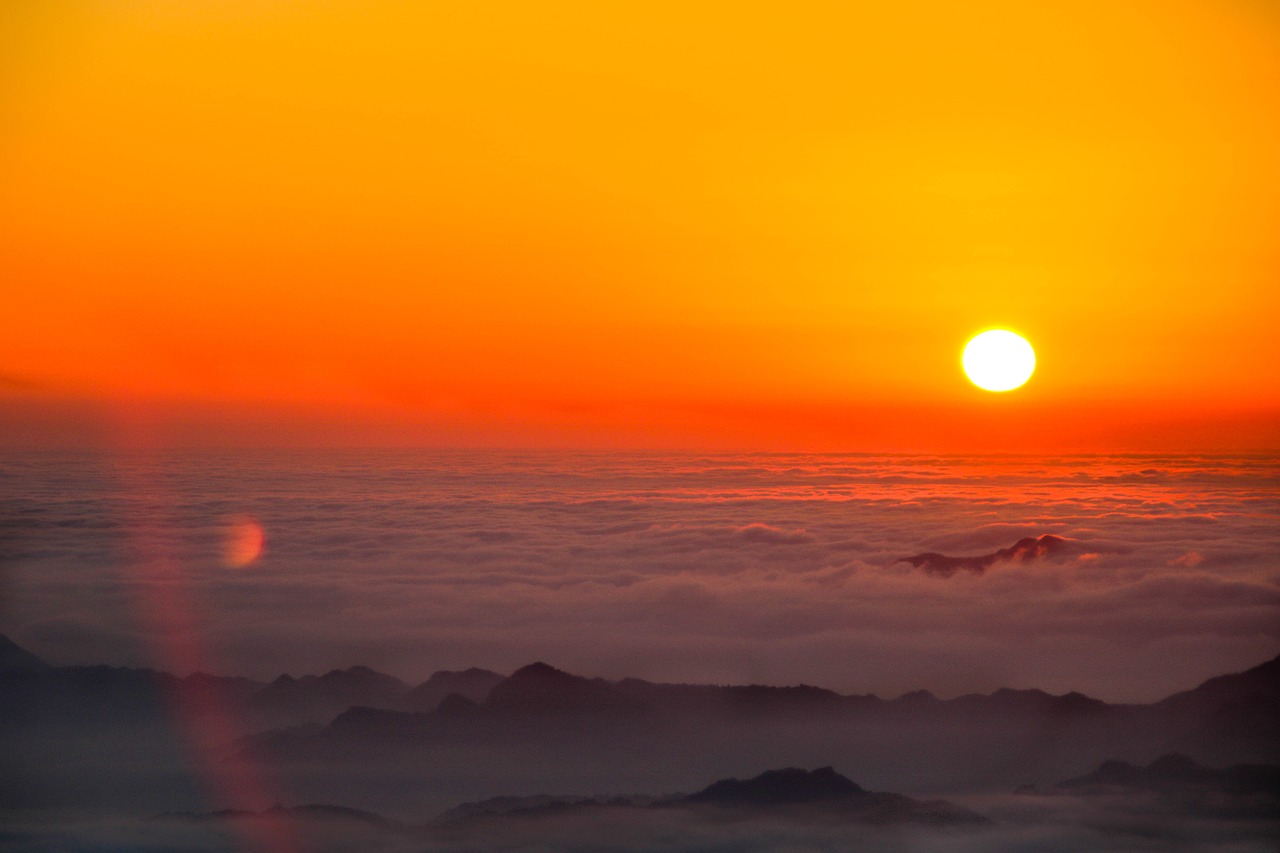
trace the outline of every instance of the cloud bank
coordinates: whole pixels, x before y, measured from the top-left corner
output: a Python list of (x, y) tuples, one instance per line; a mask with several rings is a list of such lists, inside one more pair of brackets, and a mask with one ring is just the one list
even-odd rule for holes
[[(479, 666), (505, 673), (538, 658), (584, 674), (672, 681), (798, 683), (890, 696), (921, 687), (946, 695), (1011, 686), (1082, 692), (1115, 701), (1147, 701), (1274, 656), (1280, 644), (1280, 574), (1275, 567), (1280, 487), (1269, 460), (1244, 457), (1090, 457), (1053, 459), (747, 455), (695, 456), (387, 453), (181, 454), (121, 458), (47, 454), (6, 459), (0, 529), (4, 632), (53, 662), (161, 663), (176, 617), (184, 621), (212, 669), (264, 678), (366, 664), (416, 683), (436, 670)], [(255, 518), (265, 533), (265, 553), (245, 568), (229, 569), (223, 559), (226, 519)]]

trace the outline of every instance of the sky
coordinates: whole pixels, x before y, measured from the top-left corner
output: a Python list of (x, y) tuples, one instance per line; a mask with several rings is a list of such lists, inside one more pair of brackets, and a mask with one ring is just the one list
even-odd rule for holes
[[(6, 446), (363, 444), (875, 450), (1266, 449), (1280, 445), (1280, 341), (1271, 328), (1280, 308), (1280, 111), (1280, 13), (1258, 0), (1031, 3), (544, 3), (62, 2), (16, 0), (0, 10), (0, 258), (5, 284), (0, 356), (0, 433)], [(1037, 348), (1038, 372), (1022, 390), (997, 396), (972, 387), (959, 368), (967, 338), (990, 326), (1018, 330)]]
[[(483, 667), (506, 675), (538, 659), (581, 676), (718, 684), (810, 685), (889, 698), (922, 688), (944, 697), (1016, 687), (1142, 704), (1275, 658), (1279, 646), (1280, 365), (1280, 6), (1270, 0), (945, 0), (740, 2), (309, 0), (0, 0), (0, 632), (48, 661), (277, 678), (363, 664), (416, 684), (436, 671)], [(1021, 389), (991, 394), (966, 380), (960, 355), (971, 336), (998, 327), (1021, 333), (1036, 350), (1036, 372)], [(1107, 813), (1019, 817), (974, 847), (1097, 849), (1117, 824)], [(538, 793), (549, 769), (517, 761), (489, 793)], [(63, 847), (76, 833), (134, 844), (131, 827), (54, 827)], [(704, 835), (708, 846), (748, 843), (721, 827)], [(190, 746), (231, 733), (185, 731)]]

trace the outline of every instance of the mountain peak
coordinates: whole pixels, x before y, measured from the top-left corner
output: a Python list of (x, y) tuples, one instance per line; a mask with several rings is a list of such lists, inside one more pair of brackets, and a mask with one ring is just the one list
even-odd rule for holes
[(564, 676), (574, 678), (578, 678), (541, 661), (537, 661), (517, 669), (511, 676), (512, 679), (519, 678), (538, 678)]
[(542, 662), (536, 662), (519, 669), (509, 677), (493, 687), (484, 703), (486, 707), (508, 711), (531, 712), (610, 712), (639, 710), (644, 703), (624, 693), (605, 681), (569, 674)]
[(934, 694), (927, 690), (923, 689), (918, 689), (901, 695), (896, 701), (909, 704), (925, 704), (932, 705), (941, 702)]
[(477, 704), (485, 700), (494, 686), (503, 681), (503, 677), (491, 671), (476, 667), (460, 671), (441, 670), (432, 674), (429, 679), (408, 691), (399, 700), (398, 707), (416, 711), (436, 711), (443, 701), (450, 696), (463, 697)]
[(853, 798), (866, 792), (858, 785), (829, 766), (809, 771), (797, 768), (770, 770), (748, 780), (724, 779), (716, 782), (701, 791), (686, 797), (685, 802), (735, 806), (781, 805)]

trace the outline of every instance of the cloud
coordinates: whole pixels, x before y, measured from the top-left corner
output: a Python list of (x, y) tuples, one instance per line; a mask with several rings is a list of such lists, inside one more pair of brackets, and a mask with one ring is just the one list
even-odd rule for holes
[(741, 541), (777, 545), (792, 545), (809, 543), (814, 541), (813, 537), (803, 530), (786, 531), (766, 524), (754, 523), (739, 528), (734, 532)]
[(917, 568), (922, 569), (928, 574), (947, 578), (962, 570), (981, 574), (994, 564), (1001, 561), (1024, 562), (1060, 554), (1067, 549), (1068, 541), (1052, 534), (1044, 534), (1038, 537), (1027, 537), (1019, 540), (1011, 546), (985, 555), (970, 557), (954, 557), (932, 552), (899, 559), (897, 562), (906, 562)]
[[(329, 453), (170, 454), (161, 461), (46, 456), (13, 460), (1, 509), (5, 631), (58, 662), (154, 663), (146, 648), (129, 658), (127, 637), (150, 638), (150, 610), (161, 601), (181, 601), (216, 670), (265, 678), (367, 663), (415, 683), (439, 669), (485, 668), (508, 672), (539, 657), (583, 674), (687, 681), (811, 683), (846, 691), (896, 695), (922, 686), (941, 694), (1020, 685), (1126, 701), (1154, 700), (1206, 677), (1267, 659), (1280, 647), (1274, 526), (1258, 519), (1273, 504), (1266, 465), (1242, 460), (1096, 458), (1009, 463), (937, 458), (721, 456), (695, 458), (607, 455), (556, 459), (495, 456)], [(261, 523), (271, 547), (249, 568), (229, 572), (222, 563), (223, 519), (248, 514)], [(1053, 545), (1018, 548), (1019, 538), (1047, 533), (1087, 560), (1053, 559)], [(965, 574), (965, 582), (938, 583), (932, 569)], [(1182, 559), (1189, 551), (1205, 555), (1213, 574)], [(996, 571), (1001, 559), (1010, 567), (1035, 565), (1035, 571)], [(921, 565), (893, 562), (912, 553)]]
[[(469, 835), (447, 836), (448, 840), (321, 821), (309, 826), (291, 824), (290, 829), (309, 849), (329, 853), (399, 853), (485, 849), (519, 853), (553, 850), (581, 851), (606, 849), (620, 853), (651, 853), (658, 850), (679, 850), (691, 853), (764, 853), (779, 850), (813, 853), (856, 850), (872, 853), (1020, 853), (1031, 850), (1059, 853), (1091, 853), (1098, 850), (1195, 850), (1199, 853), (1243, 853), (1273, 849), (1267, 840), (1274, 832), (1274, 823), (1153, 814), (1126, 800), (1103, 804), (1067, 797), (967, 797), (966, 804), (996, 818), (989, 827), (959, 831), (951, 828), (879, 828), (836, 822), (813, 824), (772, 819), (709, 820), (682, 810), (603, 809), (484, 824)], [(175, 850), (221, 851), (239, 839), (234, 827), (213, 823), (97, 819), (46, 823), (14, 823), (9, 834), (11, 849), (135, 850), (144, 853)]]

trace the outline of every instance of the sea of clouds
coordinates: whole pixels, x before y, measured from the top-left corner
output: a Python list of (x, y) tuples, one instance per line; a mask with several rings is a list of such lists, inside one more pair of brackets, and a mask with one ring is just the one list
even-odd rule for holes
[[(1280, 475), (1270, 458), (1240, 456), (938, 457), (405, 452), (38, 453), (0, 458), (0, 631), (53, 662), (203, 667), (263, 679), (365, 663), (415, 683), (436, 670), (482, 666), (504, 673), (537, 659), (585, 675), (693, 682), (811, 684), (890, 697), (920, 687), (945, 695), (1010, 686), (1081, 692), (1111, 701), (1151, 701), (1220, 673), (1244, 669), (1280, 653)], [(940, 577), (900, 560), (923, 552), (979, 557), (1047, 533), (1065, 539), (1062, 551)], [(257, 562), (235, 569), (224, 560), (229, 525), (249, 517), (262, 526), (267, 546)], [(175, 631), (186, 635), (188, 654), (165, 654)]]
[(989, 825), (976, 828), (876, 827), (838, 822), (800, 823), (763, 817), (714, 819), (676, 811), (615, 810), (576, 816), (552, 816), (478, 828), (453, 839), (423, 832), (399, 833), (335, 823), (270, 827), (250, 821), (198, 823), (112, 819), (66, 821), (54, 828), (46, 824), (14, 825), (0, 838), (13, 850), (158, 851), (186, 850), (195, 853), (249, 849), (303, 849), (327, 853), (454, 853), (477, 851), (594, 853), (604, 850), (620, 853), (762, 853), (784, 850), (799, 853), (990, 853), (1094, 853), (1101, 850), (1140, 853), (1267, 853), (1275, 849), (1272, 823), (1151, 813), (1132, 803), (1096, 803), (1073, 798), (988, 797), (972, 803), (993, 819)]

